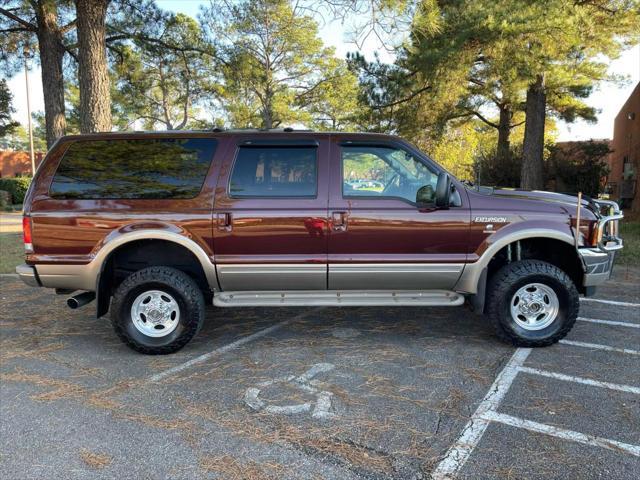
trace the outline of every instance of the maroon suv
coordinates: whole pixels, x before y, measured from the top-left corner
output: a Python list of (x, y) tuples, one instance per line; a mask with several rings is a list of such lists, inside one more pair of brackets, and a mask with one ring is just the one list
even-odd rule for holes
[(580, 294), (588, 295), (610, 276), (615, 251), (623, 246), (616, 232), (621, 214), (615, 203), (552, 193), (476, 188), (463, 184), (410, 144), (392, 135), (249, 130), (237, 131), (102, 134), (64, 137), (55, 144), (38, 170), (23, 205), (26, 263), (16, 270), (28, 285), (55, 288), (58, 294), (76, 294), (67, 301), (73, 309), (96, 299), (98, 318), (111, 309), (111, 322), (122, 340), (137, 351), (152, 354), (172, 353), (185, 345), (201, 327), (207, 302), (217, 307), (326, 305), (331, 306), (459, 306), (467, 301), (476, 312), (486, 312), (501, 339), (523, 347), (551, 345), (567, 334), (578, 316)]

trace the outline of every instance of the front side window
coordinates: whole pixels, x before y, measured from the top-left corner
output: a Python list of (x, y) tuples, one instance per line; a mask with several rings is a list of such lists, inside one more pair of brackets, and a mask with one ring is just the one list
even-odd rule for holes
[(424, 186), (430, 189), (431, 197), (434, 201), (438, 174), (410, 153), (402, 149), (391, 147), (369, 146), (342, 146), (343, 197), (364, 197), (399, 198), (415, 204), (417, 191)]
[(241, 147), (238, 152), (230, 179), (229, 192), (232, 197), (315, 197), (317, 193), (317, 148), (313, 147)]
[(174, 139), (121, 139), (77, 141), (68, 148), (61, 160), (50, 188), (50, 194), (52, 198), (67, 199), (184, 199), (196, 197), (200, 192), (213, 157), (217, 143), (215, 139), (197, 138), (178, 138)]

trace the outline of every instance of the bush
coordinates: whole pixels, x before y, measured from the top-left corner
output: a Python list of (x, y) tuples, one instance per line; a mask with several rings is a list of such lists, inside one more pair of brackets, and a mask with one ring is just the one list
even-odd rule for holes
[(11, 196), (8, 191), (0, 190), (0, 209), (2, 209), (3, 210), (11, 205)]
[(558, 144), (550, 148), (551, 155), (546, 164), (547, 188), (560, 192), (575, 193), (580, 192), (596, 199), (603, 190), (605, 184), (603, 180), (609, 173), (609, 168), (606, 161), (606, 157), (611, 151), (607, 142), (589, 141), (567, 142)]
[(521, 156), (521, 148), (513, 145), (510, 149), (510, 154), (508, 159), (498, 160), (495, 148), (480, 152), (476, 157), (474, 166), (475, 174), (474, 182), (480, 185), (487, 186), (513, 188), (519, 188), (520, 184)]
[(17, 177), (15, 178), (0, 178), (0, 190), (4, 190), (9, 192), (11, 196), (13, 204), (22, 204), (26, 193), (31, 181), (31, 177)]

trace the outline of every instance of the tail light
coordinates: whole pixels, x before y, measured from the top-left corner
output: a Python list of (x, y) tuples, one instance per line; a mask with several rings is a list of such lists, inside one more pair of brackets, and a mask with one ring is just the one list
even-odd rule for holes
[(25, 252), (28, 253), (33, 253), (32, 232), (32, 226), (31, 217), (27, 216), (23, 216), (23, 237)]

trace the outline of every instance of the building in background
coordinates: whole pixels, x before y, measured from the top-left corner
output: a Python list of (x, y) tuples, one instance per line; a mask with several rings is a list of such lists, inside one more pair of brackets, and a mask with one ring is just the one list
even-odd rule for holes
[(640, 212), (640, 195), (638, 181), (638, 174), (640, 170), (640, 84), (639, 82), (615, 118), (613, 139), (611, 143), (611, 153), (609, 159), (610, 173), (608, 177), (608, 187), (611, 197), (619, 201), (623, 207), (630, 208), (635, 212)]
[[(0, 151), (0, 178), (23, 176), (31, 176), (31, 164), (29, 152), (23, 151), (8, 151)], [(45, 154), (36, 151), (35, 158), (36, 167), (40, 164)]]

